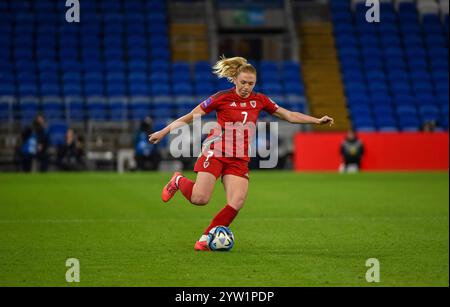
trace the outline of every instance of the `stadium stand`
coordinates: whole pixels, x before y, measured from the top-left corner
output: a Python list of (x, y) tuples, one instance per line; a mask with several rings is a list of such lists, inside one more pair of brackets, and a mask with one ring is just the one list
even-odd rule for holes
[[(150, 114), (156, 120), (165, 120), (179, 116), (191, 109), (209, 95), (232, 85), (225, 80), (218, 80), (211, 72), (211, 64), (205, 60), (195, 62), (171, 61), (167, 2), (158, 0), (144, 1), (101, 0), (83, 3), (83, 21), (80, 25), (68, 23), (64, 20), (66, 8), (63, 2), (43, 1), (3, 1), (0, 9), (5, 17), (0, 21), (3, 34), (0, 41), (1, 72), (0, 95), (2, 99), (0, 120), (7, 121), (11, 119), (27, 123), (40, 111), (50, 121), (65, 121), (69, 122), (138, 120)], [(260, 71), (260, 88), (267, 93), (273, 95), (279, 102), (299, 111), (305, 111), (304, 89), (299, 64), (291, 61), (281, 62), (262, 61), (258, 67)], [(5, 97), (12, 97), (13, 107), (8, 104)]]
[(337, 48), (338, 48), (348, 107), (354, 128), (360, 131), (418, 131), (426, 121), (435, 121), (440, 129), (448, 129), (448, 81), (448, 1), (418, 0), (381, 1), (380, 23), (368, 23), (365, 17), (367, 10), (364, 1), (331, 1), (331, 7)]

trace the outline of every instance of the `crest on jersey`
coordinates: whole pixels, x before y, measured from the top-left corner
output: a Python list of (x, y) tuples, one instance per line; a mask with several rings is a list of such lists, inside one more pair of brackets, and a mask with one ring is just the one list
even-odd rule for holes
[(250, 104), (254, 109), (256, 106), (256, 101), (255, 100), (251, 100), (250, 103)]
[(209, 167), (208, 166), (211, 164), (209, 162), (205, 162), (204, 161), (203, 166), (205, 169)]

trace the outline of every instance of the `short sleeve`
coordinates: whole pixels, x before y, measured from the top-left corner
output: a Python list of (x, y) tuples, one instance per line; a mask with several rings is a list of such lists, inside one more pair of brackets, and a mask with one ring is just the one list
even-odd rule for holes
[(277, 110), (279, 107), (273, 100), (266, 96), (263, 96), (263, 109), (267, 112), (271, 114), (272, 114), (277, 111)]
[(216, 110), (218, 106), (218, 100), (212, 96), (207, 99), (203, 101), (200, 105), (201, 109), (207, 114), (208, 114), (214, 110)]

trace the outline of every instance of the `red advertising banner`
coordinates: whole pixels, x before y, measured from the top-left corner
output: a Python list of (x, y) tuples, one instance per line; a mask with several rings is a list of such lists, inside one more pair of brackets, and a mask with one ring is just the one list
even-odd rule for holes
[[(365, 151), (361, 165), (362, 170), (388, 171), (443, 170), (448, 170), (449, 166), (449, 136), (448, 132), (436, 132), (434, 133), (359, 133), (358, 137), (363, 142)], [(294, 164), (295, 170), (300, 171), (337, 171), (342, 162), (342, 158), (340, 152), (340, 147), (346, 135), (345, 133), (298, 133), (295, 137)]]

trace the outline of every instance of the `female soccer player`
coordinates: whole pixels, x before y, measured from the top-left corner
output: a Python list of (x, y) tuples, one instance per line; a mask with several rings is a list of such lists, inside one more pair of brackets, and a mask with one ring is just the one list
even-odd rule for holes
[[(195, 116), (202, 116), (216, 110), (218, 126), (203, 143), (202, 152), (195, 165), (194, 170), (197, 174), (195, 183), (178, 172), (176, 172), (162, 191), (162, 200), (167, 203), (179, 189), (186, 199), (194, 205), (203, 206), (209, 202), (216, 180), (221, 176), (226, 194), (227, 204), (213, 219), (200, 238), (194, 245), (194, 249), (198, 251), (205, 251), (209, 250), (206, 240), (209, 230), (218, 225), (229, 226), (245, 203), (248, 190), (248, 165), (249, 161), (248, 150), (251, 134), (241, 131), (244, 150), (240, 150), (236, 140), (231, 140), (231, 150), (228, 142), (226, 127), (243, 127), (247, 124), (255, 125), (261, 111), (265, 111), (291, 123), (298, 124), (334, 124), (333, 118), (326, 116), (319, 118), (312, 117), (298, 112), (292, 112), (279, 106), (265, 95), (253, 92), (257, 77), (257, 70), (242, 57), (222, 58), (213, 67), (214, 73), (220, 78), (226, 78), (236, 86), (232, 88), (215, 94), (203, 102), (186, 115), (176, 120), (161, 130), (149, 135), (149, 142), (156, 144), (173, 129), (182, 125), (191, 123)], [(236, 154), (239, 150), (245, 154)], [(232, 136), (233, 131), (229, 131)]]

